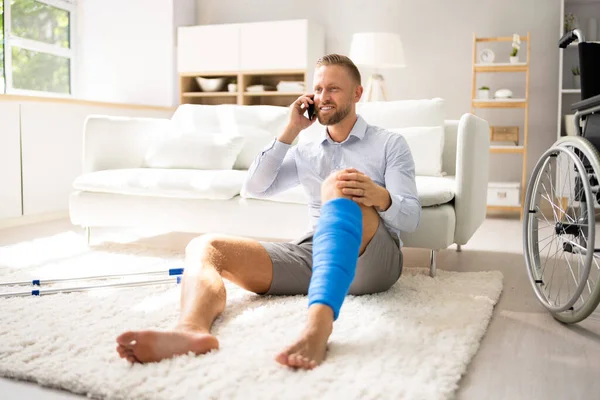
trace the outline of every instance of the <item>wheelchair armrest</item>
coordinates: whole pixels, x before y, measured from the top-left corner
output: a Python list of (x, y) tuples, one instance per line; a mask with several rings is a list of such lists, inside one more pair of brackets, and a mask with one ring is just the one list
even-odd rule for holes
[(588, 109), (600, 106), (600, 95), (598, 95), (587, 99), (573, 104), (571, 108), (574, 111), (585, 111)]

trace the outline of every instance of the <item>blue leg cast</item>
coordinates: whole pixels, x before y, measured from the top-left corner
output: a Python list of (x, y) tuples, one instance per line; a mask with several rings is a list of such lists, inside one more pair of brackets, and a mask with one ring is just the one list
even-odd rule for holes
[(316, 231), (313, 238), (313, 264), (312, 275), (308, 291), (309, 307), (313, 304), (325, 304), (332, 308), (334, 315), (334, 320), (338, 318), (341, 306), (354, 278), (362, 237), (362, 213), (360, 208), (354, 201), (344, 198), (339, 198), (326, 202), (321, 209), (321, 213)]

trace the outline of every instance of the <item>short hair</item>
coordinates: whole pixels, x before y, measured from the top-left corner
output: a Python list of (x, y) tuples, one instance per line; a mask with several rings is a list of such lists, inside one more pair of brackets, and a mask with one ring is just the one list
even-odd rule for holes
[(334, 65), (339, 65), (345, 68), (350, 74), (353, 80), (359, 85), (361, 84), (361, 76), (359, 70), (350, 58), (346, 56), (338, 54), (327, 54), (317, 60), (316, 65), (317, 67), (321, 66)]

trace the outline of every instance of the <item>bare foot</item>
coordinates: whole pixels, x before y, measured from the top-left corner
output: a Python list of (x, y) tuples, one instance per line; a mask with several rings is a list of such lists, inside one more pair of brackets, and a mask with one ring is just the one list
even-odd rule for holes
[(320, 305), (316, 305), (311, 307), (309, 311), (309, 321), (307, 326), (297, 341), (276, 356), (276, 361), (283, 365), (295, 368), (312, 369), (321, 364), (325, 358), (327, 347), (327, 341), (332, 332), (333, 315), (328, 307), (326, 308)]
[(145, 330), (147, 331), (129, 331), (124, 333), (117, 337), (117, 351), (120, 357), (126, 359), (132, 363), (140, 363), (155, 362), (178, 355), (185, 354), (192, 352), (196, 354), (203, 354), (219, 347), (219, 343), (216, 337), (207, 333), (187, 330), (159, 331)]

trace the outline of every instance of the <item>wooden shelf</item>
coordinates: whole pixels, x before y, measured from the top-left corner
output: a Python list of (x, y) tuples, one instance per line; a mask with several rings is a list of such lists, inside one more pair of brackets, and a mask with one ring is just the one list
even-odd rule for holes
[[(513, 38), (512, 36), (507, 36), (505, 37), (484, 37), (476, 38), (476, 42), (512, 42)], [(527, 41), (529, 40), (529, 36), (520, 36), (520, 40), (523, 41)]]
[(243, 92), (244, 96), (292, 96), (296, 97), (300, 96), (304, 94), (304, 92), (288, 92), (268, 91), (265, 91), (261, 92)]
[[(530, 84), (531, 38), (531, 34), (529, 31), (526, 36), (519, 36), (522, 43), (519, 54), (527, 62), (515, 63), (498, 63), (482, 64), (478, 59), (479, 50), (490, 42), (506, 42), (496, 45), (510, 52), (513, 36), (491, 37), (478, 37), (474, 32), (473, 36), (471, 106), (471, 113), (476, 115), (476, 109), (524, 109), (523, 132), (519, 146), (511, 145), (491, 145), (489, 152), (497, 154), (519, 154), (522, 158), (522, 163), (520, 185), (521, 189), (520, 202), (524, 202), (525, 189), (527, 185), (527, 157), (529, 118), (529, 109), (528, 105)], [(525, 72), (525, 79), (524, 98), (500, 99), (491, 99), (487, 100), (477, 99), (477, 86), (478, 73), (490, 73), (493, 72), (503, 73), (510, 72)], [(520, 217), (523, 218), (523, 211), (521, 206), (496, 206), (488, 205), (488, 210), (495, 210), (520, 213)]]
[(508, 206), (492, 205), (488, 205), (487, 208), (488, 210), (501, 211), (518, 211), (518, 212), (522, 211), (522, 206)]
[(529, 67), (528, 63), (519, 63), (515, 64), (507, 63), (496, 63), (492, 64), (475, 64), (475, 71), (478, 72), (526, 72)]
[(181, 94), (184, 97), (233, 97), (237, 96), (237, 92), (185, 92)]
[(490, 152), (493, 153), (524, 153), (525, 149), (523, 146), (509, 146), (511, 145), (503, 146), (492, 146), (494, 145), (490, 146)]
[[(308, 74), (306, 70), (292, 69), (284, 70), (280, 69), (274, 70), (250, 70), (228, 71), (200, 71), (192, 73), (183, 73), (179, 74), (180, 86), (180, 104), (216, 105), (221, 104), (254, 105), (267, 105), (288, 107), (292, 100), (304, 94), (302, 91), (285, 92), (275, 91), (247, 91), (247, 88), (256, 85), (263, 85), (274, 88), (282, 81), (291, 81), (303, 83), (303, 87), (307, 87)], [(238, 89), (234, 92), (224, 91), (216, 92), (202, 92), (196, 80), (197, 77), (225, 77), (229, 84), (235, 82)]]
[(526, 99), (506, 99), (498, 100), (494, 99), (488, 100), (483, 100), (473, 99), (473, 106), (477, 108), (527, 108), (527, 103)]

